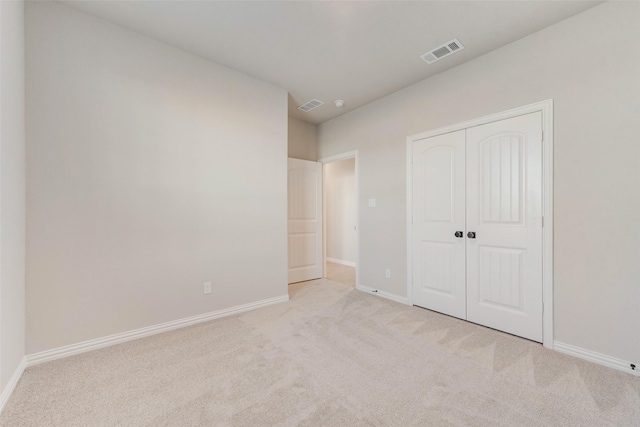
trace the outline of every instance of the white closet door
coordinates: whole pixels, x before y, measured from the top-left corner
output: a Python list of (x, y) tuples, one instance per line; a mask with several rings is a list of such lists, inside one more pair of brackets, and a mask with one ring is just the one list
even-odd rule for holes
[(467, 129), (467, 232), (475, 233), (475, 238), (467, 237), (467, 320), (537, 341), (542, 341), (542, 173), (541, 166), (542, 148), (541, 113), (538, 112)]
[(293, 283), (308, 280), (322, 278), (322, 178), (321, 163), (289, 158), (288, 165), (288, 282)]
[(456, 231), (463, 236), (465, 219), (465, 130), (442, 135), (416, 142), (413, 146), (413, 215), (412, 240), (413, 244), (412, 277), (413, 304), (464, 319), (466, 310), (465, 279), (465, 238), (455, 236)]

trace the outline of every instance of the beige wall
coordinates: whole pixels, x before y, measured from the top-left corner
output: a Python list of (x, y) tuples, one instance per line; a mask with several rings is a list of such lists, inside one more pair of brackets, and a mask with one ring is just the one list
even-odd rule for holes
[(25, 269), (25, 137), (24, 80), (24, 2), (11, 2), (1, 1), (0, 6), (0, 252), (0, 391), (2, 391), (16, 370), (25, 353), (25, 283), (24, 279)]
[[(28, 2), (27, 11), (27, 354), (125, 331), (287, 294), (286, 207), (287, 135), (287, 95), (285, 91), (54, 2)], [(203, 282), (213, 281), (213, 294), (203, 296)]]
[(288, 117), (288, 157), (311, 161), (315, 161), (318, 159), (317, 152), (317, 126), (291, 117)]
[[(319, 157), (323, 157), (358, 149), (360, 154), (360, 284), (402, 296), (406, 296), (406, 138), (410, 135), (550, 98), (554, 98), (555, 171), (555, 293), (555, 340), (635, 362), (640, 362), (640, 340), (636, 331), (640, 321), (640, 225), (640, 143), (640, 4), (633, 2), (608, 2), (474, 60), (411, 86), (319, 126)], [(384, 279), (384, 266), (392, 266), (392, 280)], [(366, 200), (376, 197), (377, 208), (367, 208)]]
[(356, 263), (356, 230), (355, 169), (355, 159), (352, 158), (326, 164), (324, 183), (325, 187), (326, 217), (326, 256), (333, 259)]

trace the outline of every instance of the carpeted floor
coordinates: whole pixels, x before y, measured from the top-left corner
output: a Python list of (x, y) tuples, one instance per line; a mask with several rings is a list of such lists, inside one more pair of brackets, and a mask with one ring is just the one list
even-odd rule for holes
[(327, 262), (326, 278), (332, 281), (347, 285), (355, 288), (356, 284), (356, 271), (355, 267), (348, 266), (336, 263), (331, 262)]
[(640, 426), (640, 378), (543, 349), (541, 345), (422, 309), (406, 306), (324, 279), (290, 286), (289, 302), (37, 366), (26, 371), (0, 419), (2, 426), (409, 426)]

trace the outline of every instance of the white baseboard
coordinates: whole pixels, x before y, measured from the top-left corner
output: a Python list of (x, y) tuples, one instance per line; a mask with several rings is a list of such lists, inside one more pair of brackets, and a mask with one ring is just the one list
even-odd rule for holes
[(640, 366), (636, 366), (635, 370), (631, 370), (631, 362), (626, 361), (607, 355), (578, 347), (560, 342), (554, 340), (554, 350), (585, 360), (601, 365), (629, 373), (633, 375), (640, 376)]
[(27, 365), (26, 359), (27, 358), (23, 357), (9, 381), (2, 391), (0, 395), (0, 414), (1, 414), (10, 398), (22, 375)]
[(356, 263), (354, 262), (343, 260), (327, 257), (325, 261), (343, 265), (352, 267), (356, 267)]
[(27, 367), (54, 360), (90, 351), (161, 333), (228, 316), (268, 306), (274, 304), (289, 301), (289, 294), (281, 296), (203, 314), (164, 323), (87, 341), (27, 355), (26, 360)]
[(411, 305), (406, 297), (401, 297), (397, 295), (382, 291), (366, 286), (358, 284), (355, 289), (375, 295), (401, 303), (407, 305)]

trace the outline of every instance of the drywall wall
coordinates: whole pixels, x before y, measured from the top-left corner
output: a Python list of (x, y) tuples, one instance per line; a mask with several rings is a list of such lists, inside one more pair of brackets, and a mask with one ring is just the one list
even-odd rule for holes
[(355, 168), (355, 159), (352, 158), (326, 164), (324, 183), (325, 187), (326, 237), (326, 257), (351, 263), (356, 263), (356, 229)]
[(24, 62), (24, 3), (20, 1), (13, 2), (1, 1), (0, 6), (0, 391), (2, 391), (16, 371), (25, 353), (25, 193), (25, 107)]
[[(640, 324), (640, 228), (637, 223), (640, 216), (640, 143), (640, 4), (633, 2), (608, 2), (474, 60), (411, 86), (319, 126), (319, 158), (359, 149), (360, 284), (402, 296), (407, 293), (406, 221), (406, 138), (410, 135), (547, 99), (554, 98), (555, 174), (554, 294), (555, 340), (634, 362), (640, 361), (640, 341), (634, 325)], [(384, 279), (384, 266), (391, 266), (392, 279)], [(368, 208), (366, 200), (377, 197), (377, 208)], [(461, 40), (469, 50), (473, 48), (473, 40)]]
[[(280, 89), (54, 2), (28, 2), (27, 15), (27, 354), (287, 294), (287, 178), (287, 92)], [(211, 280), (214, 292), (203, 296), (203, 283)]]
[(315, 161), (318, 159), (317, 154), (317, 126), (291, 117), (288, 117), (288, 157), (306, 160)]

